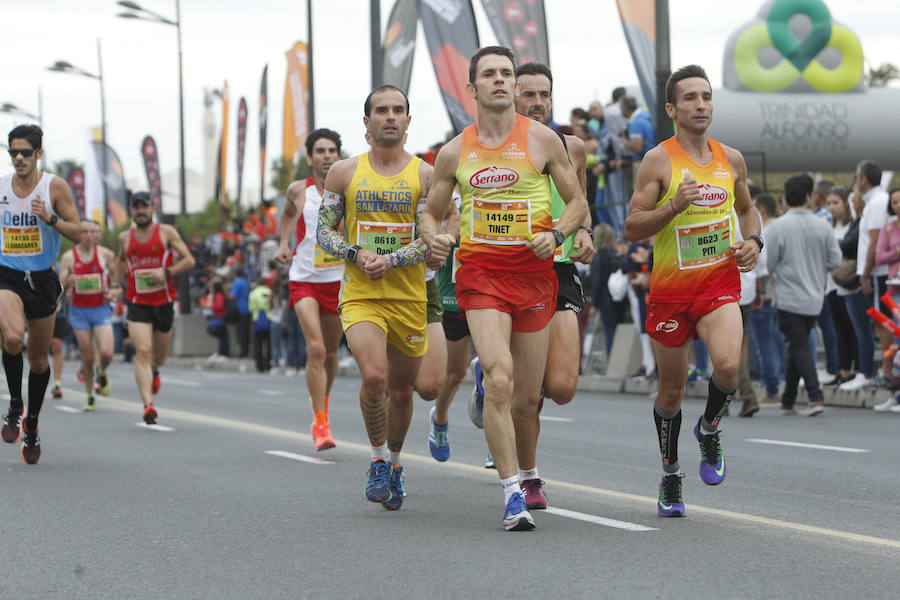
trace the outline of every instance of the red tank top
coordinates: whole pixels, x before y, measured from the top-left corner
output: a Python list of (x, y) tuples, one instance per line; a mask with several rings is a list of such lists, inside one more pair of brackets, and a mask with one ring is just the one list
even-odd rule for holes
[(172, 255), (164, 246), (159, 231), (160, 225), (156, 223), (148, 241), (142, 243), (137, 239), (134, 227), (130, 231), (127, 255), (128, 273), (128, 287), (127, 298), (129, 302), (142, 305), (159, 306), (173, 302), (176, 296), (176, 289), (174, 283), (174, 278), (168, 278), (165, 283), (158, 283), (150, 280), (147, 275), (150, 270), (172, 266), (174, 262)]
[(93, 258), (90, 262), (84, 262), (79, 255), (76, 245), (73, 249), (73, 270), (76, 280), (74, 287), (71, 305), (75, 307), (84, 308), (96, 307), (104, 304), (104, 293), (107, 288), (107, 279), (106, 274), (100, 264), (98, 251), (96, 246), (94, 247)]

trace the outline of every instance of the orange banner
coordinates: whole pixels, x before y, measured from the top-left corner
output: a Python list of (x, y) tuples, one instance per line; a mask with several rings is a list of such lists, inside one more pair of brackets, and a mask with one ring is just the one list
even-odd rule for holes
[(221, 199), (222, 203), (227, 203), (226, 183), (228, 146), (228, 132), (229, 94), (228, 83), (226, 79), (222, 91), (222, 104), (223, 108), (222, 131), (220, 143), (220, 162), (221, 184)]
[(286, 77), (284, 108), (283, 154), (285, 161), (293, 162), (298, 149), (302, 151), (308, 131), (308, 53), (307, 44), (298, 41), (286, 54), (288, 65)]

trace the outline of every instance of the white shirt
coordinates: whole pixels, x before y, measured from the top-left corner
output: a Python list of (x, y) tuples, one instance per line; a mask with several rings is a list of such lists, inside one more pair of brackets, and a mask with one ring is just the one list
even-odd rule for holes
[[(863, 275), (870, 241), (870, 231), (874, 230), (879, 231), (886, 223), (889, 217), (887, 210), (889, 199), (887, 192), (878, 186), (869, 190), (863, 197), (865, 204), (860, 223), (857, 257), (857, 275)], [(871, 272), (872, 276), (883, 276), (888, 275), (889, 269), (888, 265), (874, 265)]]

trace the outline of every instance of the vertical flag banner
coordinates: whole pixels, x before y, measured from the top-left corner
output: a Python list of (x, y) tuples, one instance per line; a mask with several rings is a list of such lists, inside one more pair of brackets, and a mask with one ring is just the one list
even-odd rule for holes
[(261, 81), (259, 100), (259, 130), (260, 152), (260, 202), (262, 203), (264, 198), (266, 163), (267, 114), (267, 70), (268, 66), (266, 65), (263, 70)]
[(415, 50), (418, 22), (418, 14), (416, 8), (416, 0), (396, 0), (391, 12), (384, 35), (382, 45), (382, 54), (383, 58), (382, 73), (383, 82), (397, 87), (407, 93), (409, 88)]
[(247, 123), (247, 104), (245, 98), (241, 97), (239, 102), (237, 120), (237, 191), (236, 200), (237, 206), (240, 206), (242, 191), (243, 170)]
[(468, 82), (468, 72), (469, 60), (479, 47), (478, 33), (473, 10), (470, 0), (416, 0), (420, 20), (422, 24), (439, 87), (454, 130), (457, 134), (464, 128), (473, 122), (476, 114), (476, 102), (466, 94), (465, 86)]
[[(101, 141), (92, 141), (86, 171), (86, 213), (89, 217), (99, 223), (103, 223), (103, 194), (101, 184), (106, 186), (107, 210), (109, 221), (105, 227), (118, 227), (126, 222), (128, 217), (127, 206), (126, 190), (121, 161), (116, 153), (110, 146), (106, 145), (107, 168), (105, 181), (102, 181), (100, 165), (102, 164), (103, 146)], [(91, 168), (96, 182), (91, 188), (92, 193), (88, 196), (87, 189), (91, 179)]]
[(297, 149), (302, 149), (308, 132), (308, 50), (306, 44), (298, 41), (286, 54), (288, 66), (286, 77), (284, 109), (283, 154), (284, 160), (293, 164)]
[(643, 95), (648, 106), (656, 106), (656, 85), (655, 81), (656, 55), (655, 45), (656, 41), (655, 0), (616, 0), (626, 40), (630, 50)]
[(218, 188), (221, 194), (221, 199), (222, 203), (227, 203), (227, 158), (228, 152), (227, 148), (228, 136), (228, 120), (230, 96), (227, 79), (224, 83), (222, 91), (222, 104), (223, 108), (222, 127), (219, 149), (219, 163)]
[(141, 144), (141, 153), (144, 161), (145, 171), (148, 183), (149, 194), (154, 204), (158, 216), (162, 216), (162, 196), (161, 181), (157, 148), (154, 138), (148, 135), (143, 140)]
[(71, 189), (78, 214), (81, 218), (85, 218), (85, 174), (83, 169), (79, 168), (67, 168), (64, 176)]
[(482, 4), (500, 45), (513, 49), (519, 65), (529, 62), (537, 62), (549, 65), (549, 54), (546, 19), (543, 0), (523, 0), (519, 1), (497, 0), (482, 0)]

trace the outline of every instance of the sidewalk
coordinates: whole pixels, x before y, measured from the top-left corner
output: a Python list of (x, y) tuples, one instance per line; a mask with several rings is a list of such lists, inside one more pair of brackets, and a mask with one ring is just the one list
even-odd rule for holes
[[(578, 391), (633, 394), (646, 397), (657, 391), (657, 381), (644, 378), (616, 378), (595, 374), (579, 376)], [(864, 388), (858, 391), (846, 392), (828, 387), (824, 393), (826, 406), (869, 408), (890, 398), (893, 393), (883, 388)], [(169, 357), (165, 365), (199, 369), (238, 372), (255, 372), (255, 361), (250, 358), (241, 359), (231, 358), (223, 362), (211, 363), (207, 357)], [(686, 387), (685, 398), (706, 399), (708, 391), (708, 382), (689, 382)], [(359, 376), (359, 371), (352, 357), (344, 357), (338, 369), (338, 376)], [(765, 396), (764, 387), (759, 383), (753, 383), (758, 398)], [(798, 395), (798, 404), (806, 403), (803, 390)], [(465, 382), (472, 382), (471, 373), (467, 371)], [(282, 373), (268, 375), (281, 378)]]

